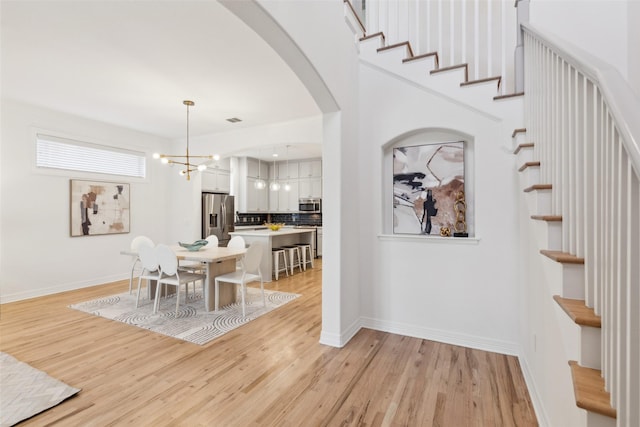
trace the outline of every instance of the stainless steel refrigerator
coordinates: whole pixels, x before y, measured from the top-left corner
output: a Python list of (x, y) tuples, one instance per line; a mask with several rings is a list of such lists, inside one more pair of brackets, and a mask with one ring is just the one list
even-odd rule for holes
[(230, 196), (225, 194), (211, 193), (202, 193), (202, 238), (212, 235), (217, 235), (219, 242), (219, 246), (226, 246), (230, 238), (228, 233), (234, 231), (234, 196)]

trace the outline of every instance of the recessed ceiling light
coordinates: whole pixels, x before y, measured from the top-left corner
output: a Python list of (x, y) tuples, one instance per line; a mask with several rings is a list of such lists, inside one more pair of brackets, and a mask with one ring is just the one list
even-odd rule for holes
[(241, 122), (242, 120), (238, 118), (235, 117), (226, 119), (228, 121), (232, 123), (234, 123)]

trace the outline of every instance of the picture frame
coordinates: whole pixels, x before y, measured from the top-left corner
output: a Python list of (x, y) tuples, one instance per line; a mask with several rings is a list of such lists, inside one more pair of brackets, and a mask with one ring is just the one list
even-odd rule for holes
[(465, 166), (464, 141), (430, 143), (393, 148), (393, 234), (402, 234), (430, 236), (450, 236), (460, 225), (460, 212), (456, 211), (460, 194), (464, 195), (465, 183)]
[(121, 234), (130, 232), (130, 183), (70, 179), (70, 237), (94, 236), (98, 235)]

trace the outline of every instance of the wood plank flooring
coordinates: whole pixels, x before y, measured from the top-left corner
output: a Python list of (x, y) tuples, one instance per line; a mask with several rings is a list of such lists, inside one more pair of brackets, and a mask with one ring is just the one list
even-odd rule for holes
[(125, 291), (129, 283), (118, 282), (0, 306), (0, 349), (64, 382), (83, 389), (77, 396), (21, 424), (25, 426), (117, 426), (121, 425), (156, 426), (535, 426), (537, 423), (517, 358), (424, 340), (363, 329), (342, 350), (318, 344), (321, 327), (321, 260), (314, 269), (267, 284), (266, 288), (301, 293), (300, 298), (203, 346), (195, 345), (121, 323), (93, 316), (67, 308), (71, 304)]

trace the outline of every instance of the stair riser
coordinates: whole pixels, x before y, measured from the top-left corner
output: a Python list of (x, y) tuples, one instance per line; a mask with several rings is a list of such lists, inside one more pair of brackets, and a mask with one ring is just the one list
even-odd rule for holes
[(527, 140), (526, 132), (518, 132), (513, 138), (514, 148), (521, 144), (523, 144), (529, 142), (531, 142)]
[[(396, 71), (397, 72), (415, 82), (422, 83), (424, 84), (427, 79), (430, 78), (430, 71), (435, 69), (435, 61), (434, 57), (430, 57), (422, 59), (405, 63), (401, 63), (401, 69)], [(392, 69), (396, 69), (395, 65)]]
[(360, 42), (359, 45), (360, 56), (365, 57), (369, 59), (375, 59), (377, 53), (377, 49), (383, 47), (383, 45), (380, 37), (373, 37), (375, 38), (368, 39)]
[(612, 418), (601, 415), (593, 412), (589, 412), (585, 411), (587, 414), (585, 427), (616, 427), (616, 420)]
[(459, 68), (450, 70), (429, 75), (433, 78), (433, 83), (438, 85), (442, 87), (451, 88), (460, 88), (460, 83), (465, 82), (465, 75), (464, 68)]
[(576, 360), (582, 366), (597, 369), (601, 369), (600, 345), (601, 345), (601, 330), (598, 328), (583, 326), (576, 324), (564, 310), (558, 305), (555, 312), (559, 327), (562, 332), (564, 349), (568, 360)]
[(553, 222), (538, 220), (532, 220), (534, 234), (538, 241), (538, 249), (561, 250), (562, 232), (562, 222)]
[(527, 201), (529, 208), (529, 212), (533, 215), (547, 215), (551, 213), (551, 190), (538, 190), (527, 193)]
[[(528, 162), (534, 161), (533, 156), (533, 149), (532, 147), (530, 148), (521, 148), (517, 155), (516, 159), (516, 165), (520, 166)], [(520, 143), (521, 142), (519, 142), (515, 144), (514, 149), (517, 148)]]
[(491, 99), (495, 96), (499, 94), (496, 80), (468, 85), (461, 86), (464, 92), (465, 96), (467, 96), (479, 99)]
[(540, 167), (531, 166), (520, 172), (520, 177), (521, 188), (524, 189), (533, 185), (540, 183)]
[(402, 47), (398, 47), (391, 49), (378, 52), (376, 60), (379, 63), (383, 63), (386, 65), (383, 67), (397, 73), (398, 69), (402, 70), (403, 60), (409, 56), (407, 50), (404, 46)]
[(543, 259), (543, 266), (547, 283), (552, 295), (557, 294), (565, 298), (578, 299), (584, 299), (584, 266), (579, 264), (563, 264), (555, 261), (541, 254), (540, 255)]

